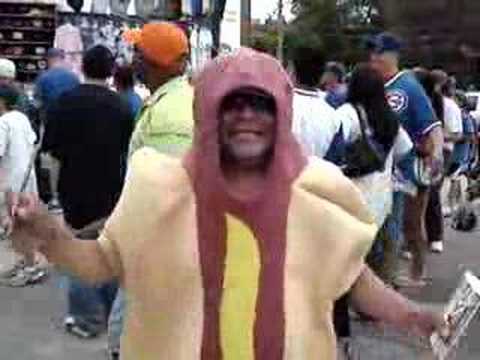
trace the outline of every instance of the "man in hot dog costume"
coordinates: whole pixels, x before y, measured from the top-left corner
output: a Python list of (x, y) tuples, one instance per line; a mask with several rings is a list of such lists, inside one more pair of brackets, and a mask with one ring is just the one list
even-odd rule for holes
[[(237, 53), (213, 61), (196, 80), (194, 109), (195, 119), (194, 143), (189, 153), (180, 161), (146, 148), (135, 153), (131, 161), (126, 186), (120, 201), (97, 242), (76, 241), (65, 228), (55, 223), (33, 199), (25, 195), (11, 199), (15, 242), (24, 246), (35, 244), (51, 261), (83, 278), (96, 283), (118, 277), (127, 293), (127, 316), (120, 357), (125, 360), (225, 360), (336, 359), (336, 343), (331, 319), (332, 303), (346, 292), (365, 270), (363, 260), (377, 231), (358, 191), (334, 166), (320, 160), (307, 162), (291, 132), (292, 104), (292, 85), (280, 64), (271, 57), (244, 48)], [(356, 285), (360, 298), (370, 298), (370, 290), (385, 290), (367, 276), (367, 285)], [(393, 304), (397, 313), (402, 308), (401, 301)]]

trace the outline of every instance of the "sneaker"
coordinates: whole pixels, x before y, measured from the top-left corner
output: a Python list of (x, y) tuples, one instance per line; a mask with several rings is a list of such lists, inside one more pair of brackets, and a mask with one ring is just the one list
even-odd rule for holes
[(54, 215), (58, 215), (63, 213), (63, 210), (59, 201), (58, 200), (58, 199), (53, 198), (48, 204), (48, 209), (49, 213)]
[(116, 350), (109, 349), (108, 352), (108, 360), (119, 360), (120, 358), (120, 350), (118, 349), (114, 349)]
[(5, 279), (9, 279), (13, 277), (17, 274), (17, 272), (25, 268), (25, 264), (22, 260), (12, 265), (12, 266), (1, 271), (0, 272), (0, 279), (7, 280)]
[(82, 326), (76, 321), (74, 317), (70, 316), (67, 316), (64, 321), (64, 325), (65, 329), (66, 332), (81, 339), (90, 339), (94, 338), (98, 335), (86, 327)]
[(408, 261), (412, 260), (413, 256), (411, 252), (409, 251), (402, 251), (401, 256), (404, 260)]
[(436, 253), (438, 254), (443, 253), (444, 249), (443, 242), (441, 241), (431, 242), (430, 248), (432, 253)]
[(6, 278), (0, 281), (0, 285), (12, 287), (25, 287), (30, 285), (34, 285), (40, 283), (47, 278), (48, 274), (46, 270), (40, 269), (34, 266), (35, 267), (27, 267), (17, 270), (10, 278)]
[(453, 212), (451, 208), (445, 205), (443, 208), (443, 217), (447, 218), (451, 217)]

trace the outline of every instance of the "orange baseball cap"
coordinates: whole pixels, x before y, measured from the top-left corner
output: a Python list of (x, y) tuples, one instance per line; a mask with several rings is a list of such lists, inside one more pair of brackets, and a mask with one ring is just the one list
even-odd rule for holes
[(142, 29), (132, 30), (128, 30), (124, 32), (124, 40), (139, 48), (149, 60), (163, 67), (168, 67), (172, 65), (182, 57), (188, 54), (189, 50), (189, 46), (187, 37), (182, 29), (173, 23), (165, 22), (155, 22), (144, 25)]

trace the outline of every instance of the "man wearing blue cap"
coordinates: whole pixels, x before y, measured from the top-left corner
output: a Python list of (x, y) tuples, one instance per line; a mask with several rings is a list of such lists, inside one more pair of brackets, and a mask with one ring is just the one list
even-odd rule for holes
[(382, 33), (370, 39), (368, 43), (370, 54), (371, 65), (381, 73), (384, 78), (387, 95), (390, 106), (398, 115), (403, 126), (416, 145), (415, 153), (403, 167), (401, 171), (396, 171), (396, 182), (399, 188), (405, 193), (404, 218), (403, 222), (405, 239), (413, 255), (413, 260), (409, 278), (400, 279), (398, 286), (424, 286), (425, 256), (427, 243), (425, 228), (425, 215), (430, 186), (441, 178), (441, 174), (443, 138), (441, 123), (435, 114), (429, 100), (422, 87), (410, 71), (399, 71), (399, 55), (403, 45), (402, 41), (392, 34)]
[(345, 82), (346, 75), (346, 71), (345, 67), (342, 63), (336, 62), (328, 62), (325, 67), (325, 70), (322, 76), (321, 81), (321, 87), (325, 90), (327, 94), (325, 99), (327, 103), (331, 106), (336, 109), (343, 105), (347, 99), (347, 92), (348, 88)]

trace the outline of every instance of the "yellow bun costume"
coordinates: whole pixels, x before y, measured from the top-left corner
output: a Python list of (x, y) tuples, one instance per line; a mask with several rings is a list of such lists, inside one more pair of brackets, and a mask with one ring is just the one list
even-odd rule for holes
[[(196, 82), (194, 146), (183, 160), (170, 159), (150, 149), (141, 150), (133, 156), (124, 193), (100, 240), (102, 246), (111, 266), (122, 280), (127, 293), (128, 313), (122, 347), (122, 360), (248, 360), (311, 359), (334, 360), (336, 356), (335, 336), (332, 323), (332, 303), (350, 288), (362, 271), (364, 258), (377, 231), (357, 189), (337, 168), (323, 161), (307, 162), (291, 133), (292, 86), (281, 66), (271, 57), (243, 48), (239, 53), (219, 59), (208, 66)], [(221, 171), (218, 138), (219, 107), (223, 99), (237, 89), (254, 87), (272, 96), (277, 105), (277, 129), (274, 153), (263, 183), (248, 197), (237, 198), (229, 189)]]

